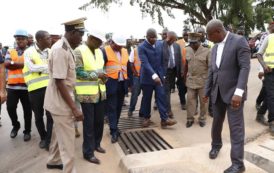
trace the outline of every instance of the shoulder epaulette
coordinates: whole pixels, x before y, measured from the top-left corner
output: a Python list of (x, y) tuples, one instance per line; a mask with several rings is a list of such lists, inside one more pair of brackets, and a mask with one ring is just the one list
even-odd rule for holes
[(65, 42), (64, 42), (62, 46), (63, 49), (67, 50), (68, 48), (68, 47)]

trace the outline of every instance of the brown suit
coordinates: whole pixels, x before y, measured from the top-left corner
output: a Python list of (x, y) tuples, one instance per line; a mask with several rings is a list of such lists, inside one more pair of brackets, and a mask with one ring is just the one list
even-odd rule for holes
[(190, 121), (194, 121), (194, 116), (197, 104), (198, 97), (199, 97), (200, 103), (200, 114), (199, 121), (205, 121), (206, 108), (206, 104), (202, 102), (202, 98), (204, 95), (204, 88), (207, 78), (208, 70), (208, 66), (210, 59), (210, 49), (202, 46), (201, 44), (200, 46), (195, 53), (191, 47), (186, 47), (186, 53), (187, 51), (186, 57), (188, 64), (188, 71), (186, 81), (186, 85), (188, 89), (187, 96), (187, 120)]

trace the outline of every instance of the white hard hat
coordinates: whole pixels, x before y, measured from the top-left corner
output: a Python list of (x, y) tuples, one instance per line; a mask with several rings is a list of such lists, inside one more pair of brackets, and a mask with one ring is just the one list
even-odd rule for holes
[(104, 33), (100, 31), (95, 29), (91, 29), (90, 31), (89, 29), (88, 36), (90, 36), (90, 35), (99, 39), (103, 42), (107, 41), (106, 40), (105, 35)]
[(127, 42), (126, 37), (122, 35), (114, 33), (112, 36), (112, 41), (116, 44), (120, 46), (126, 46)]

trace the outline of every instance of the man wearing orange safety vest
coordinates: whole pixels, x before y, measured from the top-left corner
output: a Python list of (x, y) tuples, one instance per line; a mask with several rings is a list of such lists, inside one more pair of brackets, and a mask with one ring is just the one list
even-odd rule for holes
[(32, 118), (31, 105), (29, 100), (27, 86), (24, 80), (23, 74), (22, 70), (24, 66), (24, 58), (23, 53), (27, 47), (28, 39), (28, 35), (27, 31), (23, 30), (17, 30), (14, 36), (16, 41), (17, 47), (8, 51), (5, 57), (5, 66), (8, 70), (7, 94), (7, 110), (11, 120), (13, 128), (10, 134), (10, 138), (15, 138), (20, 128), (20, 124), (18, 118), (16, 110), (19, 99), (23, 107), (25, 126), (25, 130), (23, 131), (24, 135), (24, 141), (29, 141), (31, 138), (31, 120)]
[(133, 52), (132, 50), (129, 57), (130, 66), (132, 70), (133, 74), (133, 84), (131, 92), (132, 92), (131, 96), (129, 109), (128, 114), (129, 117), (132, 116), (133, 112), (135, 109), (136, 104), (141, 91), (140, 84), (140, 72), (141, 64), (140, 60), (138, 56), (138, 53), (137, 48), (134, 48)]
[(119, 132), (118, 129), (118, 124), (126, 91), (126, 81), (128, 78), (127, 71), (128, 55), (127, 50), (122, 46), (126, 46), (126, 39), (122, 36), (114, 33), (110, 42), (109, 46), (104, 47), (103, 52), (105, 63), (105, 69), (107, 74), (108, 80), (106, 83), (107, 102), (106, 113), (108, 117), (109, 121), (110, 132), (112, 137), (110, 142), (114, 143), (118, 141)]

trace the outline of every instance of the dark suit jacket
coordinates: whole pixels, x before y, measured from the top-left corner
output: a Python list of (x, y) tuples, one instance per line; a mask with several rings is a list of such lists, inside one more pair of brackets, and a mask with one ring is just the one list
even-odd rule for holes
[(211, 63), (209, 69), (209, 73), (208, 78), (205, 89), (205, 95), (209, 96), (211, 93), (212, 103), (216, 103), (217, 96), (219, 91), (222, 98), (225, 103), (229, 104), (236, 89), (237, 88), (244, 90), (243, 100), (246, 100), (247, 86), (248, 79), (250, 68), (250, 58), (251, 56), (250, 49), (246, 40), (244, 37), (230, 33), (229, 34), (224, 47), (220, 65), (219, 69), (216, 64), (217, 47), (218, 45), (216, 43), (212, 49), (211, 56)]
[[(179, 45), (180, 44), (174, 43), (173, 42), (174, 53), (175, 63), (176, 67), (177, 77), (180, 77), (181, 75), (181, 70), (182, 56), (181, 49)], [(168, 68), (168, 66), (170, 55), (168, 54), (170, 54), (168, 45), (166, 41), (163, 41), (163, 53), (164, 65), (165, 73)]]
[(156, 84), (152, 78), (152, 75), (155, 73), (159, 76), (163, 83), (163, 79), (165, 74), (164, 70), (163, 55), (163, 43), (160, 41), (156, 41), (155, 46), (155, 48), (146, 40), (138, 46), (138, 54), (141, 62), (140, 79), (141, 84), (152, 85), (156, 85)]

